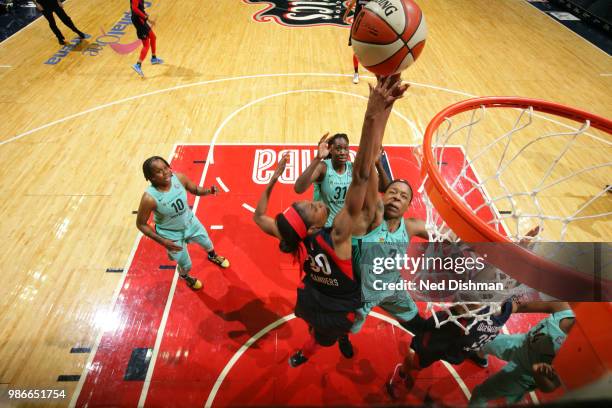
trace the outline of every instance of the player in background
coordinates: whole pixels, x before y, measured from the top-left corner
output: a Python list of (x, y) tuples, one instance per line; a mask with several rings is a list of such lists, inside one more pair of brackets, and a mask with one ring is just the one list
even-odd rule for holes
[[(351, 0), (344, 15), (344, 21), (347, 21), (348, 16), (350, 12), (353, 8), (355, 9), (353, 15), (353, 25), (357, 16), (361, 10), (370, 0)], [(353, 52), (353, 66), (354, 70), (353, 81), (354, 85), (359, 83), (359, 71), (358, 73), (359, 62), (357, 57)], [(352, 39), (351, 34), (349, 36), (348, 47), (352, 46)], [(350, 33), (352, 32), (352, 25), (351, 29)]]
[(55, 13), (65, 25), (78, 35), (80, 39), (90, 38), (91, 36), (80, 31), (74, 24), (72, 20), (65, 11), (63, 3), (59, 0), (34, 0), (34, 3), (37, 10), (40, 11), (47, 20), (51, 29), (56, 36), (60, 45), (66, 45), (65, 38), (57, 26), (53, 14)]
[(140, 54), (138, 61), (132, 67), (142, 78), (144, 75), (141, 65), (143, 61), (146, 57), (150, 46), (152, 51), (151, 64), (163, 64), (163, 60), (156, 56), (156, 36), (152, 28), (155, 23), (145, 11), (144, 0), (130, 0), (131, 12), (131, 20), (136, 29), (137, 37), (141, 40), (143, 45)]
[(348, 188), (352, 180), (353, 168), (349, 154), (349, 140), (346, 134), (338, 133), (328, 138), (328, 132), (319, 140), (317, 155), (297, 180), (294, 186), (294, 191), (299, 194), (304, 193), (313, 183), (315, 188), (314, 201), (322, 201), (331, 211), (324, 227), (331, 227), (336, 214), (341, 210), (344, 205)]
[[(189, 275), (192, 268), (192, 264), (187, 247), (188, 243), (195, 242), (207, 251), (209, 261), (223, 268), (230, 267), (229, 261), (216, 253), (206, 230), (189, 207), (187, 199), (187, 191), (197, 196), (216, 194), (217, 189), (214, 185), (210, 189), (200, 187), (183, 174), (173, 172), (166, 160), (158, 156), (152, 156), (143, 163), (143, 170), (144, 176), (151, 184), (143, 194), (138, 210), (136, 224), (138, 229), (145, 235), (166, 248), (169, 259), (177, 262), (179, 275), (191, 289), (197, 290), (202, 288), (201, 281)], [(147, 222), (153, 212), (155, 225), (151, 227)]]

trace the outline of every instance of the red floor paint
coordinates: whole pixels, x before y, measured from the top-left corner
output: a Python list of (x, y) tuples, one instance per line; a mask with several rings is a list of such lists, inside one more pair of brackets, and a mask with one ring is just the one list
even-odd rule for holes
[[(262, 234), (252, 221), (252, 214), (242, 204), (255, 207), (281, 150), (290, 150), (293, 160), (286, 172), (287, 179), (277, 185), (271, 199), (269, 214), (280, 211), (298, 198), (293, 191), (293, 182), (308, 163), (302, 159), (313, 156), (313, 146), (289, 146), (219, 145), (214, 147), (214, 163), (209, 164), (204, 186), (215, 185), (218, 176), (230, 192), (201, 198), (195, 213), (208, 230), (218, 253), (230, 259), (231, 267), (225, 271), (207, 261), (204, 251), (195, 245), (190, 247), (194, 274), (204, 282), (204, 290), (194, 293), (179, 280), (168, 319), (145, 405), (149, 407), (203, 407), (223, 369), (244, 344), (266, 326), (292, 313), (299, 276), (297, 267), (289, 256), (279, 252), (277, 241)], [(357, 353), (352, 360), (343, 359), (335, 346), (321, 351), (303, 366), (292, 370), (287, 363), (288, 356), (303, 344), (306, 337), (306, 326), (300, 319), (293, 319), (270, 331), (246, 350), (227, 374), (214, 398), (213, 406), (256, 405), (347, 405), (392, 404), (383, 391), (383, 385), (396, 364), (404, 354), (411, 336), (386, 322), (370, 316), (361, 333), (351, 337)], [(170, 265), (162, 248), (151, 240), (142, 238), (114, 310), (121, 322), (119, 328), (105, 333), (79, 398), (77, 406), (137, 406), (144, 381), (123, 381), (125, 370), (133, 347), (153, 347), (172, 280), (172, 270), (159, 270), (159, 265)], [(440, 362), (419, 373), (414, 391), (404, 402), (418, 404), (430, 399), (452, 406), (465, 405), (468, 401), (456, 382)], [(408, 216), (425, 218), (424, 206), (416, 191), (420, 183), (420, 174), (410, 147), (386, 147), (395, 177), (408, 178), (415, 191), (415, 198)], [(199, 182), (205, 166), (193, 161), (206, 159), (209, 146), (180, 146), (171, 161), (173, 169)], [(469, 390), (501, 367), (503, 363), (491, 358), (490, 366), (486, 371), (469, 362), (454, 367)], [(512, 333), (517, 327), (524, 331), (542, 317), (516, 315), (507, 324)], [(454, 149), (444, 154), (445, 172), (457, 172), (462, 159), (461, 151)], [(479, 203), (483, 198), (473, 193), (469, 199)], [(223, 226), (223, 230), (210, 230), (211, 225)], [(312, 195), (310, 191), (301, 197), (308, 200)], [(491, 217), (483, 211), (482, 218)]]

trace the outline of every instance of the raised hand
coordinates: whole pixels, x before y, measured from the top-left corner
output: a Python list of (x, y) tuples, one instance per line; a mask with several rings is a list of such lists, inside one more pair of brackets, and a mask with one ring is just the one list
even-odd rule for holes
[(329, 154), (330, 153), (330, 149), (328, 144), (327, 139), (329, 135), (329, 132), (326, 132), (321, 138), (318, 144), (318, 150), (317, 157), (322, 159), (326, 158)]
[(272, 180), (276, 181), (281, 176), (285, 169), (289, 157), (289, 153), (286, 153), (279, 162), (277, 167), (272, 177)]

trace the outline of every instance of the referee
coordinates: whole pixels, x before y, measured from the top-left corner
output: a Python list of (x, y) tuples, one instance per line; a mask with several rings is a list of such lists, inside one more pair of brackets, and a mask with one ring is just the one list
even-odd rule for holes
[(47, 20), (51, 29), (56, 36), (60, 45), (66, 45), (65, 39), (62, 33), (58, 28), (53, 15), (54, 12), (64, 24), (79, 36), (80, 39), (85, 39), (90, 37), (89, 35), (82, 32), (76, 27), (71, 19), (64, 10), (63, 3), (59, 0), (34, 0), (35, 5), (37, 10), (40, 11)]

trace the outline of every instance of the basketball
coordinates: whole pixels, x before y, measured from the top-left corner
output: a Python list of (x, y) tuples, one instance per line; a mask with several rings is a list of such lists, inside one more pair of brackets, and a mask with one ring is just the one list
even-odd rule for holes
[(420, 55), (424, 47), (427, 34), (427, 28), (424, 16), (419, 6), (413, 0), (372, 0), (364, 6), (362, 10), (355, 18), (351, 33), (353, 50), (359, 61), (365, 68), (376, 74), (386, 76), (401, 72), (412, 64)]

